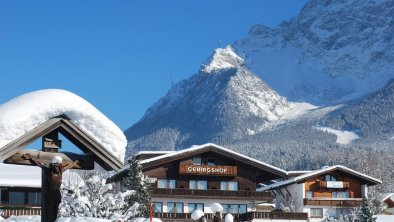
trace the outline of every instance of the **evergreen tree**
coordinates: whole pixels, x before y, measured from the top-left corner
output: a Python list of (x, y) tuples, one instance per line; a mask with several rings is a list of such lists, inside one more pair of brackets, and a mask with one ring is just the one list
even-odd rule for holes
[(377, 219), (373, 218), (372, 206), (371, 205), (365, 197), (363, 199), (361, 208), (357, 214), (357, 219), (356, 217), (355, 222), (375, 222), (376, 220)]
[(129, 165), (129, 170), (128, 174), (126, 178), (126, 188), (129, 190), (135, 190), (134, 195), (130, 196), (129, 200), (128, 200), (130, 204), (139, 203), (138, 214), (137, 216), (144, 217), (148, 217), (150, 210), (150, 203), (151, 195), (150, 186), (146, 179), (144, 178), (144, 174), (142, 173), (142, 169), (134, 155), (131, 160), (128, 161)]

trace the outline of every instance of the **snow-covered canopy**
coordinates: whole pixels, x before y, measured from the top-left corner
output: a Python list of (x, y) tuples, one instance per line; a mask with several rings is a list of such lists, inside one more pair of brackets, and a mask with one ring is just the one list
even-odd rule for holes
[(86, 132), (90, 136), (102, 145), (110, 153), (123, 162), (124, 158), (125, 149), (127, 141), (122, 131), (110, 120), (92, 105), (82, 98), (68, 91), (57, 89), (47, 89), (32, 92), (20, 96), (0, 105), (0, 150), (6, 145), (48, 120), (61, 115), (66, 115), (76, 125)]
[(41, 188), (41, 170), (39, 167), (33, 166), (28, 166), (8, 164), (4, 164), (0, 163), (0, 186), (3, 187), (24, 187)]

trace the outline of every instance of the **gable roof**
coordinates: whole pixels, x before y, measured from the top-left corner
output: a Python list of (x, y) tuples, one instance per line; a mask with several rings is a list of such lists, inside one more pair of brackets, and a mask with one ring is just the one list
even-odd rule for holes
[[(257, 168), (267, 171), (279, 177), (287, 177), (287, 172), (284, 170), (263, 162), (241, 154), (220, 146), (212, 143), (208, 143), (203, 145), (193, 146), (193, 147), (178, 151), (159, 151), (161, 155), (147, 159), (139, 161), (139, 163), (143, 169), (169, 162), (176, 160), (182, 159), (186, 157), (196, 155), (210, 151), (225, 155), (238, 161), (243, 162), (250, 165), (253, 164)], [(115, 181), (124, 176), (128, 173), (129, 163), (121, 169), (119, 173), (111, 177), (107, 182)], [(137, 156), (146, 153), (153, 153), (157, 151), (141, 151), (135, 155)]]
[(305, 180), (321, 175), (335, 171), (339, 170), (356, 177), (366, 182), (367, 185), (375, 185), (380, 184), (383, 182), (380, 180), (372, 177), (346, 167), (341, 165), (333, 165), (335, 166), (328, 167), (298, 176), (281, 182), (275, 183), (271, 185), (264, 187), (258, 189), (258, 191), (265, 191), (284, 187), (296, 183), (301, 183), (305, 182)]
[(383, 202), (389, 199), (391, 199), (393, 202), (394, 197), (394, 193), (383, 193), (379, 195), (381, 201)]
[(143, 168), (154, 166), (164, 163), (185, 158), (186, 157), (195, 155), (203, 153), (210, 151), (218, 153), (229, 157), (241, 162), (251, 165), (255, 166), (255, 167), (269, 172), (277, 175), (281, 177), (286, 177), (288, 173), (284, 170), (279, 168), (247, 156), (241, 154), (228, 149), (217, 145), (212, 143), (209, 143), (197, 146), (194, 146), (190, 148), (175, 152), (173, 152), (155, 157), (148, 159), (139, 161)]
[(107, 170), (119, 170), (123, 165), (121, 161), (117, 158), (98, 142), (79, 127), (63, 116), (50, 119), (43, 123), (21, 136), (6, 145), (0, 149), (0, 162), (6, 159), (25, 147), (27, 145), (31, 143), (38, 138), (43, 136), (53, 131), (57, 130), (60, 132), (75, 145), (85, 152), (91, 152), (94, 156), (96, 161), (101, 165)]
[(125, 150), (127, 143), (126, 138), (121, 129), (117, 126), (94, 106), (84, 99), (73, 93), (59, 89), (46, 89), (27, 93), (12, 99), (7, 102), (0, 105), (0, 149), (25, 134), (52, 118), (64, 115), (87, 134), (94, 139), (121, 161), (124, 161)]

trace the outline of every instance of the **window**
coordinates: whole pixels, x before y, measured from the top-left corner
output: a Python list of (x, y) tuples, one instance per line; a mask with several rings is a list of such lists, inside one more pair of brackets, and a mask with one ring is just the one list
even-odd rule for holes
[(201, 162), (201, 157), (193, 157), (193, 164), (196, 165), (201, 165), (202, 161)]
[(247, 213), (247, 205), (245, 204), (240, 204), (239, 207), (239, 214)]
[(223, 213), (226, 214), (226, 213), (239, 214), (246, 213), (247, 211), (247, 205), (245, 204), (221, 204), (223, 207)]
[(190, 180), (189, 183), (189, 189), (207, 190), (207, 181), (205, 180)]
[(326, 175), (325, 177), (325, 181), (337, 181), (335, 177), (331, 175)]
[(215, 165), (215, 160), (211, 159), (208, 159), (207, 165), (210, 166), (215, 166), (216, 164)]
[(168, 202), (167, 205), (167, 209), (168, 213), (183, 213), (183, 203), (177, 202)]
[(343, 216), (350, 214), (352, 210), (348, 208), (337, 208), (335, 209), (336, 211), (336, 218), (338, 218), (342, 215)]
[(189, 203), (188, 206), (189, 213), (191, 213), (196, 210), (200, 210), (204, 212), (204, 204), (202, 203)]
[(333, 192), (332, 195), (333, 198), (349, 198), (349, 192)]
[(26, 202), (30, 205), (40, 205), (41, 203), (41, 192), (28, 192), (28, 202)]
[(322, 218), (323, 216), (323, 209), (321, 208), (311, 208), (310, 211), (310, 216), (313, 217), (318, 218)]
[(18, 192), (10, 191), (9, 194), (9, 204), (25, 204), (25, 192)]
[(238, 190), (238, 182), (234, 181), (236, 182), (232, 181), (221, 181), (220, 185), (220, 189), (223, 190), (230, 190), (234, 191)]
[(162, 213), (163, 211), (163, 203), (161, 202), (152, 202), (152, 208), (153, 212), (158, 213)]
[(313, 191), (306, 191), (306, 198), (313, 198)]
[(172, 189), (176, 187), (176, 183), (175, 180), (174, 180), (158, 179), (157, 182), (157, 188), (170, 188)]

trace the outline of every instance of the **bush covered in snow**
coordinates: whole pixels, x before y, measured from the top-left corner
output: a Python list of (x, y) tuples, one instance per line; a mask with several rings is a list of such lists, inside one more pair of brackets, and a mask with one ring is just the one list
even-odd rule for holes
[(90, 176), (86, 176), (85, 181), (80, 177), (75, 177), (71, 180), (63, 180), (61, 188), (62, 201), (59, 207), (58, 217), (81, 217), (104, 218), (111, 221), (126, 220), (136, 215), (139, 205), (137, 202), (131, 203), (125, 201), (134, 195), (134, 191), (129, 190), (124, 192), (115, 192), (111, 184), (106, 184), (105, 180), (100, 177), (101, 176), (91, 174)]

